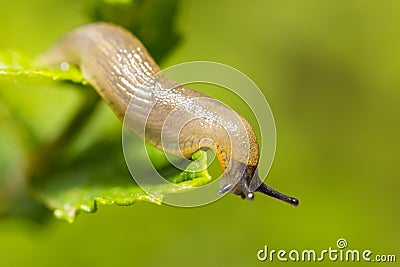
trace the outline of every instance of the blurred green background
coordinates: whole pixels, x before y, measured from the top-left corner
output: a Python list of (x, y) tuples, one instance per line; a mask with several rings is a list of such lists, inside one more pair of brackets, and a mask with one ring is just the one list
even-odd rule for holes
[[(51, 218), (44, 227), (18, 217), (0, 219), (0, 266), (60, 266), (83, 265), (106, 266), (243, 266), (288, 265), (292, 263), (258, 262), (256, 253), (266, 245), (271, 249), (311, 249), (320, 250), (335, 247), (337, 238), (346, 238), (350, 249), (370, 249), (376, 254), (396, 254), (399, 262), (400, 238), (398, 196), (400, 192), (400, 81), (399, 77), (400, 63), (400, 1), (261, 1), (202, 1), (186, 0), (181, 2), (177, 16), (178, 31), (182, 34), (182, 41), (162, 63), (164, 67), (187, 61), (206, 60), (225, 63), (246, 73), (263, 91), (274, 113), (277, 130), (277, 148), (275, 160), (267, 180), (268, 185), (300, 198), (300, 206), (296, 208), (258, 194), (252, 203), (230, 195), (208, 206), (188, 209), (139, 203), (129, 207), (100, 206), (97, 214), (81, 214), (73, 225)], [(34, 55), (43, 51), (67, 30), (89, 21), (87, 14), (93, 2), (85, 1), (16, 0), (11, 2), (2, 0), (0, 4), (0, 48), (18, 49)], [(64, 84), (59, 91), (49, 88), (21, 88), (17, 85), (15, 95), (31, 102), (32, 120), (43, 136), (52, 136), (52, 124), (58, 124), (74, 106), (77, 92)], [(0, 149), (8, 152), (8, 161), (18, 161), (20, 152), (12, 149), (13, 136), (7, 125), (0, 125), (1, 134)], [(345, 262), (331, 262), (325, 259), (324, 266), (351, 265)], [(111, 125), (119, 123), (104, 106)], [(374, 263), (383, 266), (395, 266), (396, 263)], [(291, 264), (306, 266), (313, 264), (307, 262)], [(58, 111), (49, 116), (49, 111), (59, 107)]]

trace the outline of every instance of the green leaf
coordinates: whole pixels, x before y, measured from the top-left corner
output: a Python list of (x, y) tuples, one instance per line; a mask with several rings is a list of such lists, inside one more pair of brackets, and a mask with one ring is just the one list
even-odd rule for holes
[(145, 201), (157, 204), (162, 204), (163, 195), (177, 193), (190, 190), (197, 186), (203, 185), (209, 182), (211, 178), (206, 169), (207, 163), (207, 158), (206, 153), (202, 151), (198, 151), (192, 157), (194, 161), (188, 165), (186, 170), (168, 179), (177, 180), (178, 187), (171, 184), (170, 186), (154, 186), (154, 190), (160, 193), (156, 196), (150, 196), (137, 185), (129, 175), (118, 174), (117, 176), (115, 171), (110, 171), (106, 164), (98, 164), (97, 168), (87, 168), (92, 165), (86, 162), (81, 168), (76, 169), (76, 164), (74, 169), (69, 172), (65, 171), (61, 173), (54, 179), (47, 179), (45, 183), (39, 186), (38, 191), (38, 195), (43, 201), (53, 212), (55, 217), (71, 223), (76, 219), (77, 214), (81, 211), (92, 213), (96, 212), (98, 204), (107, 205), (128, 206), (133, 204), (138, 201)]
[(74, 83), (86, 85), (87, 83), (83, 78), (81, 73), (77, 67), (68, 65), (64, 65), (57, 68), (48, 68), (44, 67), (39, 64), (31, 57), (22, 53), (17, 52), (12, 50), (0, 50), (0, 76), (17, 78), (28, 77), (32, 78), (35, 77), (39, 77), (50, 78), (54, 80), (61, 81), (70, 81)]

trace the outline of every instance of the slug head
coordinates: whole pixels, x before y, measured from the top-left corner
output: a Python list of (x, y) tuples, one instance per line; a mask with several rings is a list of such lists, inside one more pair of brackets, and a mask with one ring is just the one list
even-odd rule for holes
[[(233, 164), (231, 169), (224, 173), (223, 178), (223, 183), (219, 191), (220, 195), (231, 191), (233, 194), (240, 195), (243, 199), (252, 200), (256, 191), (280, 200), (294, 206), (298, 206), (299, 202), (297, 198), (291, 197), (281, 193), (275, 190), (262, 182), (259, 177), (256, 166), (246, 165), (240, 162), (235, 161)], [(234, 177), (238, 175), (239, 173), (241, 177)]]

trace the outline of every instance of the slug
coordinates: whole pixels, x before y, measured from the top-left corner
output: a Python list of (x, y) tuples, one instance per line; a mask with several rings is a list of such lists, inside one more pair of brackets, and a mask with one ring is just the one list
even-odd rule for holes
[[(214, 150), (223, 172), (220, 194), (231, 192), (249, 200), (253, 199), (255, 190), (295, 206), (300, 202), (295, 198), (287, 196), (273, 189), (262, 182), (258, 176), (257, 167), (259, 159), (259, 145), (253, 129), (247, 121), (227, 106), (202, 93), (177, 84), (163, 75), (161, 79), (153, 79), (160, 69), (141, 42), (130, 32), (119, 26), (102, 22), (85, 25), (77, 28), (68, 33), (38, 58), (43, 64), (52, 65), (64, 63), (76, 65), (80, 68), (83, 76), (111, 108), (119, 119), (123, 120), (130, 101), (135, 102), (134, 107), (126, 114), (131, 120), (139, 122), (145, 125), (145, 140), (154, 146), (168, 153), (189, 158), (195, 152), (203, 147), (210, 148)], [(189, 121), (183, 128), (174, 130), (179, 132), (179, 146), (161, 145), (161, 132), (167, 117), (170, 113), (169, 122), (177, 123), (184, 117)], [(186, 102), (195, 103), (189, 107), (180, 108)], [(210, 101), (195, 102), (199, 98), (203, 98)], [(237, 114), (236, 119), (226, 114)], [(201, 114), (190, 120), (194, 113)], [(178, 108), (178, 112), (172, 112)]]

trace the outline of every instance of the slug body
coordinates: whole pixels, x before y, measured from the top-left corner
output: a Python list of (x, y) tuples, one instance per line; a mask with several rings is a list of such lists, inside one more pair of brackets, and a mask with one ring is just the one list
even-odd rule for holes
[[(51, 65), (65, 62), (79, 66), (84, 77), (95, 89), (121, 121), (127, 115), (132, 123), (128, 128), (142, 137), (151, 144), (167, 153), (188, 158), (195, 152), (204, 146), (214, 150), (222, 169), (223, 173), (220, 193), (230, 192), (252, 200), (254, 191), (259, 191), (293, 205), (298, 206), (298, 200), (279, 193), (261, 182), (257, 173), (257, 168), (259, 157), (259, 145), (255, 134), (250, 124), (243, 118), (227, 106), (204, 94), (179, 85), (162, 74), (159, 67), (142, 44), (133, 34), (118, 26), (105, 23), (93, 23), (75, 29), (68, 33), (50, 49), (41, 56), (41, 61), (45, 64)], [(179, 133), (177, 144), (169, 144), (169, 140), (173, 140)], [(181, 121), (188, 121), (185, 125), (177, 128)], [(141, 131), (142, 126), (145, 131)]]

